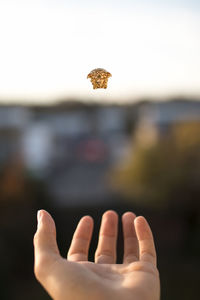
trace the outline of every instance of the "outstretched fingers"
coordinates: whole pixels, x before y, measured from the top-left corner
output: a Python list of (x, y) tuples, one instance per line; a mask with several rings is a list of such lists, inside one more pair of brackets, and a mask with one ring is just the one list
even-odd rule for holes
[(95, 255), (95, 261), (96, 263), (107, 264), (112, 264), (116, 262), (116, 246), (118, 230), (118, 217), (117, 213), (111, 210), (106, 212), (103, 214), (101, 224), (99, 235), (99, 239), (97, 249)]
[(139, 245), (139, 250), (140, 260), (143, 261), (149, 262), (155, 265), (156, 267), (156, 252), (153, 237), (151, 230), (149, 225), (144, 217), (140, 216), (141, 217), (137, 217), (134, 222), (135, 226), (136, 234), (138, 239)]
[(71, 261), (87, 261), (88, 259), (88, 255), (89, 247), (91, 240), (93, 229), (93, 219), (89, 216), (84, 216), (79, 222), (72, 239), (71, 245), (68, 252), (67, 259)]
[(134, 220), (136, 217), (134, 213), (130, 212), (126, 212), (122, 217), (123, 234), (124, 238), (124, 257), (123, 262), (126, 263), (130, 263), (138, 260), (139, 259), (138, 246), (138, 242), (135, 230), (134, 224)]

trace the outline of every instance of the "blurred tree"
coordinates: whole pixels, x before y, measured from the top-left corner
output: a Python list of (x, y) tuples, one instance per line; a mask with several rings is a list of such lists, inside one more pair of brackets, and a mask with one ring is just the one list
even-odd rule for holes
[(171, 125), (165, 133), (159, 135), (150, 143), (142, 143), (141, 138), (136, 135), (130, 152), (130, 156), (119, 166), (112, 170), (110, 175), (111, 183), (115, 190), (134, 201), (147, 206), (164, 208), (168, 207), (173, 208), (188, 208), (188, 205), (194, 208), (199, 205), (200, 191), (200, 122), (185, 123), (187, 124), (182, 123)]

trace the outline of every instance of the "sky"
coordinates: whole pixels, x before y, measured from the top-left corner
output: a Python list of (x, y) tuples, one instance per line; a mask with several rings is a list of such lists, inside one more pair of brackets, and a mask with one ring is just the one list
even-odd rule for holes
[[(138, 1), (130, 0), (75, 1), (59, 0), (0, 0), (0, 102), (30, 102), (49, 103), (62, 98), (72, 98), (119, 101), (150, 97), (158, 98), (184, 95), (200, 97), (200, 1), (172, 0), (161, 1), (155, 0), (142, 0)], [(91, 70), (99, 67), (104, 68), (113, 75), (109, 80), (107, 89), (93, 90), (87, 75)]]

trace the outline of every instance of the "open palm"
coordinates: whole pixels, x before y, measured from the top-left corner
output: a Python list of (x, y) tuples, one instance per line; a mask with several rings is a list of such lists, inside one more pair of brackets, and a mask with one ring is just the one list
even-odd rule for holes
[(132, 212), (128, 212), (123, 215), (122, 219), (124, 238), (124, 257), (123, 264), (116, 264), (116, 244), (118, 232), (118, 215), (113, 211), (107, 211), (103, 216), (99, 236), (99, 240), (95, 256), (94, 262), (88, 262), (88, 252), (93, 230), (93, 219), (88, 216), (83, 217), (80, 221), (74, 234), (67, 258), (66, 260), (60, 256), (56, 241), (56, 231), (55, 224), (52, 218), (45, 210), (39, 211), (38, 224), (38, 229), (34, 237), (35, 255), (35, 274), (37, 278), (54, 300), (63, 300), (70, 299), (74, 300), (85, 299), (106, 300), (111, 298), (115, 299), (132, 300), (158, 300), (160, 296), (160, 288), (159, 275), (156, 266), (156, 253), (152, 234), (149, 226), (146, 220), (142, 217), (136, 217)]

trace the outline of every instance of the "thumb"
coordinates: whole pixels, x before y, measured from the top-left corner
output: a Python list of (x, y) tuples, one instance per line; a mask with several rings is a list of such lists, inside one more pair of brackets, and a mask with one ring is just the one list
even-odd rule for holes
[(47, 273), (54, 262), (60, 258), (60, 256), (56, 240), (56, 229), (54, 221), (50, 214), (46, 211), (44, 210), (40, 210), (37, 215), (38, 221), (38, 225), (37, 230), (34, 236), (34, 252), (35, 256), (34, 269), (36, 277), (40, 280), (43, 275), (47, 274)]

